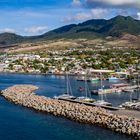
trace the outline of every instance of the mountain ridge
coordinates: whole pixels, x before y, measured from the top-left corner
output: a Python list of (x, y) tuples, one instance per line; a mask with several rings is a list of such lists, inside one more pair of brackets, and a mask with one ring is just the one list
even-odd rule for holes
[(32, 42), (40, 40), (40, 41), (49, 40), (59, 39), (64, 38), (69, 39), (84, 38), (88, 39), (101, 38), (105, 38), (108, 36), (116, 37), (120, 37), (123, 34), (131, 34), (136, 36), (140, 35), (140, 20), (137, 20), (133, 18), (130, 16), (123, 16), (119, 15), (117, 16), (112, 18), (108, 20), (104, 19), (94, 19), (88, 20), (82, 23), (76, 24), (65, 25), (65, 26), (58, 28), (48, 32), (41, 35), (36, 36), (32, 36), (26, 37), (28, 36), (23, 36), (12, 33), (1, 33), (0, 36), (0, 44), (2, 45), (6, 45), (18, 43), (27, 42)]

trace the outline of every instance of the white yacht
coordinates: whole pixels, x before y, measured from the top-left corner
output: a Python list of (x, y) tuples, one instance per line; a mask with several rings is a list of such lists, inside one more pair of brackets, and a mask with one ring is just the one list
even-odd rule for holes
[(63, 95), (55, 96), (54, 95), (54, 99), (75, 99), (77, 98), (68, 94), (61, 94)]
[(66, 93), (63, 94), (58, 96), (54, 96), (54, 99), (75, 99), (77, 98), (72, 95), (72, 91), (69, 79), (68, 73), (66, 73)]
[[(102, 105), (107, 106), (112, 106), (112, 104), (108, 102), (104, 101), (104, 97), (102, 93), (101, 95), (101, 99), (96, 101), (94, 104), (97, 106), (104, 106)], [(103, 89), (102, 76), (103, 75), (100, 75), (101, 83), (101, 88), (97, 91), (100, 91), (100, 93)]]
[(88, 89), (87, 78), (85, 74), (85, 80), (84, 78), (85, 84), (85, 89), (84, 87), (85, 91), (84, 89), (85, 93), (85, 96), (78, 97), (77, 96), (76, 101), (85, 102), (95, 102), (95, 99), (89, 98), (88, 95)]
[(76, 100), (76, 101), (87, 102), (95, 102), (95, 99), (90, 98), (82, 96), (81, 97), (77, 97)]
[(112, 104), (103, 100), (99, 100), (93, 103), (96, 105), (99, 106), (112, 106)]

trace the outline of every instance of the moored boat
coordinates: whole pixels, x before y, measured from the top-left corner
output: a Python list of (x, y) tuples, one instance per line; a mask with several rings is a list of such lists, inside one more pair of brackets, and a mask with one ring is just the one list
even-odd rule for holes
[(54, 99), (76, 99), (76, 97), (72, 95), (72, 90), (69, 79), (68, 73), (66, 73), (66, 92), (63, 94), (58, 96), (54, 96)]
[(54, 99), (75, 99), (77, 98), (68, 94), (61, 94), (63, 95), (55, 96), (54, 95)]
[(132, 89), (125, 89), (121, 91), (125, 92), (130, 93), (135, 91)]
[(99, 81), (100, 80), (97, 76), (96, 78), (92, 78), (91, 77), (90, 82), (94, 83)]
[(85, 75), (85, 80), (84, 78), (85, 83), (85, 87), (81, 89), (84, 89), (85, 93), (85, 97), (81, 96), (82, 97), (78, 97), (77, 96), (76, 101), (85, 102), (94, 102), (96, 100), (88, 97), (88, 93), (91, 94), (87, 91), (89, 91), (88, 88), (87, 77), (86, 76), (88, 75)]
[(117, 81), (119, 79), (116, 77), (112, 76), (107, 79), (110, 81)]
[[(104, 97), (102, 93), (101, 95), (101, 99), (96, 101), (94, 104), (98, 106), (112, 106), (112, 104), (108, 102), (104, 101)], [(101, 82), (100, 80), (101, 84), (100, 82), (101, 85), (99, 86), (101, 86), (99, 90), (98, 88), (98, 94), (102, 92), (103, 90), (104, 85), (103, 87), (103, 80), (102, 82), (103, 78), (101, 73), (100, 76)]]
[(96, 105), (99, 106), (112, 106), (112, 104), (103, 100), (99, 100), (93, 103)]
[(91, 90), (91, 94), (96, 95), (102, 94), (103, 89), (100, 89), (96, 90)]
[(91, 90), (91, 94), (96, 95), (98, 95), (99, 94), (98, 90)]
[(85, 81), (85, 80), (84, 76), (79, 77), (79, 76), (75, 79), (78, 81)]
[(76, 101), (85, 102), (95, 102), (95, 99), (90, 98), (82, 96), (83, 97), (78, 97), (77, 96)]

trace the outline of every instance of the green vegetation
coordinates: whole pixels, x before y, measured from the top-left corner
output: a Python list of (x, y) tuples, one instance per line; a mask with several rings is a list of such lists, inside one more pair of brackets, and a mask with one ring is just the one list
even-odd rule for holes
[(109, 36), (117, 37), (123, 34), (124, 33), (126, 33), (134, 35), (139, 35), (140, 33), (140, 21), (138, 20), (136, 20), (129, 16), (127, 17), (122, 16), (118, 16), (109, 20), (99, 19), (100, 20), (96, 19), (91, 20), (78, 24), (73, 24), (65, 26), (62, 27), (46, 33), (42, 35), (38, 36), (30, 37), (24, 37), (14, 34), (10, 33), (6, 33), (0, 34), (0, 44), (5, 45), (9, 44), (25, 42), (25, 41), (28, 42), (40, 41), (57, 39), (66, 38), (74, 39), (79, 38), (85, 38), (90, 39), (99, 38), (103, 38)]

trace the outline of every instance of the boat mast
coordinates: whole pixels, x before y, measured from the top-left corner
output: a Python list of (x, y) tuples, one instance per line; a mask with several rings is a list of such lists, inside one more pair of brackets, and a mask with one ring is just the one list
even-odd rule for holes
[(66, 69), (66, 92), (68, 95), (72, 95), (72, 89), (70, 83), (68, 72)]
[[(134, 81), (132, 82), (132, 80), (130, 79), (131, 82), (130, 84), (131, 84), (131, 86), (135, 85), (135, 76), (134, 76)], [(130, 92), (130, 102), (132, 102), (132, 95), (133, 94), (132, 91)], [(134, 83), (134, 84), (133, 83)]]
[(73, 95), (72, 92), (71, 83), (70, 85), (69, 75), (68, 77), (68, 83), (69, 95)]
[(87, 86), (87, 72), (86, 70), (85, 77), (85, 91), (86, 99), (88, 95)]
[(68, 76), (68, 72), (66, 70), (66, 94), (69, 94), (69, 89)]
[(139, 73), (138, 75), (138, 85), (137, 83), (138, 87), (137, 91), (138, 93), (137, 92), (138, 95), (138, 100), (140, 100), (140, 94), (139, 96), (140, 92), (140, 84), (139, 77)]
[[(101, 90), (103, 90), (103, 84), (102, 77), (102, 73), (100, 73), (101, 85)], [(103, 94), (101, 94), (101, 101), (103, 101)]]

